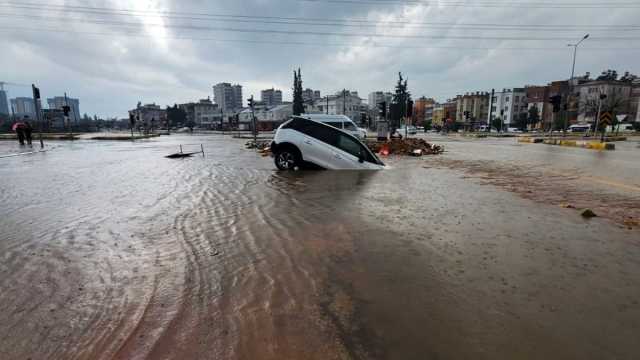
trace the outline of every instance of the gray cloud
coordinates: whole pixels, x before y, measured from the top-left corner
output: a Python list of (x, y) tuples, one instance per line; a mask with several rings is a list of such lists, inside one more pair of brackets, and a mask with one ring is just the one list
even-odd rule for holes
[[(39, 85), (45, 97), (67, 93), (81, 99), (81, 111), (102, 116), (122, 116), (139, 101), (154, 102), (164, 105), (212, 96), (211, 85), (224, 81), (241, 83), (245, 89), (245, 96), (258, 95), (260, 89), (273, 86), (284, 90), (285, 98), (291, 95), (292, 70), (300, 65), (303, 73), (304, 86), (332, 93), (344, 88), (358, 90), (363, 98), (370, 90), (392, 90), (399, 70), (408, 75), (410, 89), (415, 97), (424, 95), (442, 100), (463, 92), (543, 83), (569, 77), (571, 52), (565, 41), (477, 40), (380, 37), (367, 35), (380, 34), (391, 36), (559, 37), (579, 39), (586, 31), (538, 31), (546, 25), (581, 24), (585, 26), (635, 24), (640, 16), (640, 9), (610, 9), (606, 11), (590, 9), (443, 7), (439, 6), (310, 3), (296, 0), (272, 1), (142, 1), (114, 0), (84, 3), (66, 1), (68, 6), (157, 11), (203, 14), (228, 14), (285, 17), (323, 18), (344, 20), (365, 19), (377, 22), (377, 27), (357, 27), (269, 24), (234, 21), (226, 22), (134, 16), (116, 16), (87, 12), (70, 14), (75, 20), (60, 21), (61, 13), (42, 9), (22, 9), (0, 2), (0, 11), (6, 20), (0, 40), (2, 80)], [(588, 41), (579, 54), (577, 72), (596, 72), (609, 68), (638, 72), (636, 51), (596, 50), (592, 48), (640, 48), (639, 40), (602, 42)], [(537, 31), (462, 29), (458, 27), (422, 28), (414, 26), (394, 27), (393, 20), (414, 22), (518, 24), (539, 26)], [(363, 34), (355, 37), (212, 31), (179, 28), (185, 26)], [(594, 39), (605, 36), (640, 36), (640, 31), (602, 31), (589, 30)], [(10, 96), (28, 95), (28, 88), (9, 88)], [(272, 42), (304, 42), (308, 45), (276, 44)], [(510, 50), (521, 47), (557, 49), (533, 50)], [(131, 23), (135, 26), (108, 23), (113, 21)], [(347, 44), (342, 46), (329, 46), (324, 44)], [(160, 22), (165, 27), (149, 25)], [(40, 27), (41, 31), (26, 30)]]

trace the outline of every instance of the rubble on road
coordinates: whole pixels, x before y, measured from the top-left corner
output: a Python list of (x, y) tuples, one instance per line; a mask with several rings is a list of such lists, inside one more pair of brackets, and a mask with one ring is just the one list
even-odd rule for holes
[(582, 217), (586, 218), (590, 218), (597, 217), (597, 215), (590, 209), (585, 209), (581, 214)]
[(444, 147), (439, 145), (431, 144), (422, 139), (414, 138), (407, 138), (403, 139), (394, 139), (386, 141), (367, 140), (366, 145), (375, 153), (383, 155), (401, 155), (416, 156), (440, 154), (444, 152)]
[(272, 140), (256, 140), (258, 141), (251, 140), (246, 143), (245, 146), (248, 149), (259, 149), (261, 150), (270, 147)]

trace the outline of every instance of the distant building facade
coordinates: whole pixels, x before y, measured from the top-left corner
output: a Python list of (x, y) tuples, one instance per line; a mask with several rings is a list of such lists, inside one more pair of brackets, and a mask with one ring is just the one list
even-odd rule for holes
[(271, 131), (277, 128), (281, 124), (293, 115), (293, 106), (291, 102), (274, 106), (269, 106), (261, 105), (254, 107), (253, 113), (250, 109), (245, 109), (238, 114), (239, 128), (242, 130), (248, 130), (253, 129), (253, 116), (255, 116), (257, 126), (259, 131)]
[(75, 123), (79, 121), (81, 117), (79, 107), (79, 99), (75, 98), (66, 98), (63, 96), (57, 96), (52, 98), (48, 98), (47, 101), (49, 109), (62, 109), (66, 105), (70, 107), (69, 120)]
[(191, 122), (197, 127), (212, 129), (219, 127), (222, 123), (223, 119), (223, 113), (217, 104), (215, 104), (209, 99), (203, 99), (196, 102), (181, 104), (178, 106), (187, 114), (187, 121)]
[(35, 104), (32, 98), (26, 97), (18, 97), (10, 100), (11, 104), (12, 111), (15, 116), (22, 118), (26, 116), (30, 118), (36, 118), (36, 111)]
[(413, 125), (422, 126), (426, 123), (433, 123), (434, 113), (434, 109), (437, 104), (435, 100), (431, 98), (426, 98), (424, 96), (414, 101), (414, 106), (412, 119)]
[(233, 85), (229, 83), (218, 83), (213, 88), (214, 96), (214, 100), (217, 105), (225, 112), (230, 111), (240, 111), (243, 107), (242, 86), (237, 84)]
[(607, 103), (618, 102), (617, 115), (631, 115), (633, 106), (631, 102), (632, 94), (632, 83), (613, 80), (599, 80), (588, 82), (575, 86), (576, 90), (579, 94), (578, 123), (595, 123), (597, 115), (597, 111), (595, 110), (595, 106), (590, 106), (590, 104), (595, 104), (599, 102), (600, 95), (605, 95), (608, 97), (602, 102)]
[[(483, 124), (487, 122), (489, 111), (489, 101), (490, 95), (486, 92), (477, 92), (473, 93), (467, 93), (464, 95), (458, 95), (456, 98), (456, 103), (457, 107), (456, 112), (456, 122), (465, 126), (466, 127), (471, 127)], [(468, 112), (468, 118), (464, 114)]]
[(0, 90), (0, 114), (8, 115), (10, 114), (8, 101), (7, 99), (7, 95), (6, 91), (2, 90)]
[(309, 104), (315, 103), (321, 100), (321, 93), (319, 90), (315, 90), (308, 88), (307, 88), (303, 90), (302, 94), (303, 102)]
[(270, 89), (262, 90), (261, 92), (260, 101), (269, 106), (273, 106), (282, 104), (283, 100), (282, 93), (282, 91), (277, 89), (272, 88)]
[(136, 126), (145, 128), (146, 129), (158, 128), (163, 127), (167, 125), (167, 117), (166, 110), (162, 109), (160, 106), (155, 104), (155, 103), (143, 105), (139, 102), (135, 109), (129, 111), (129, 114), (132, 115), (138, 119)]
[(357, 91), (344, 90), (336, 93), (336, 94), (325, 97), (325, 99), (314, 104), (311, 112), (334, 115), (345, 115), (351, 119), (357, 124), (361, 122), (363, 114), (366, 115), (367, 110), (359, 96)]
[[(527, 109), (528, 111), (526, 92), (524, 88), (514, 88), (510, 89), (504, 89), (500, 92), (495, 93), (492, 104), (491, 112), (494, 119), (502, 119), (504, 127), (513, 127), (518, 121), (519, 117), (523, 116), (527, 116)], [(490, 120), (488, 116), (486, 120)]]
[(391, 103), (393, 99), (393, 94), (390, 92), (376, 91), (368, 94), (368, 107), (371, 109), (376, 109), (378, 104), (383, 102), (387, 102), (387, 106)]

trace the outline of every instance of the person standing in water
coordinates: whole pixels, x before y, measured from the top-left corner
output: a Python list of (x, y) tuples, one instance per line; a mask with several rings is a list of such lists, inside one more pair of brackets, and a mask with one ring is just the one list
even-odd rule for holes
[(25, 122), (24, 133), (26, 140), (28, 145), (32, 145), (32, 135), (33, 129), (29, 122)]
[(24, 129), (24, 125), (22, 124), (18, 124), (18, 125), (14, 127), (14, 129), (16, 132), (20, 145), (24, 145), (25, 137)]

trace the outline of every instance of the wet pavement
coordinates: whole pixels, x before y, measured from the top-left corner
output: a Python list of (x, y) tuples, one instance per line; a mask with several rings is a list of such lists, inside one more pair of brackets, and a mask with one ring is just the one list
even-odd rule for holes
[[(606, 218), (582, 219), (575, 211), (531, 199), (468, 170), (471, 163), (500, 158), (503, 165), (529, 165), (553, 172), (566, 167), (586, 169), (582, 175), (624, 185), (613, 190), (634, 206), (638, 172), (614, 165), (585, 166), (606, 154), (578, 153), (572, 149), (523, 147), (511, 140), (470, 141), (437, 137), (431, 140), (445, 145), (449, 151), (440, 158), (387, 159), (393, 169), (376, 172), (306, 172), (284, 173), (275, 171), (272, 161), (244, 149), (244, 141), (218, 136), (173, 136), (135, 142), (49, 142), (49, 152), (0, 159), (0, 204), (0, 359), (55, 359), (216, 358), (253, 359), (533, 359), (634, 359), (640, 355), (636, 341), (640, 323), (640, 231), (627, 229)], [(204, 145), (206, 156), (172, 161), (162, 157), (177, 150), (179, 144)], [(11, 143), (0, 142), (0, 155), (13, 152)], [(619, 151), (615, 161), (628, 161), (624, 151)]]

